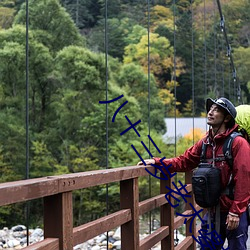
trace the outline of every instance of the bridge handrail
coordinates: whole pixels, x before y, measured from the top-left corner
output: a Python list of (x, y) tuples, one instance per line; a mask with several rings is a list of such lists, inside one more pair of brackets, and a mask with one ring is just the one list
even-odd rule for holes
[[(174, 230), (183, 224), (185, 218), (181, 217), (174, 218), (174, 210), (165, 198), (166, 186), (172, 187), (172, 179), (160, 180), (160, 195), (148, 199), (144, 201), (139, 202), (139, 190), (138, 177), (149, 175), (144, 166), (130, 166), (111, 169), (99, 170), (69, 174), (22, 180), (0, 184), (0, 206), (23, 202), (39, 198), (43, 198), (44, 210), (44, 240), (38, 243), (33, 244), (23, 249), (70, 250), (76, 245), (86, 241), (102, 233), (113, 229), (118, 226), (121, 226), (121, 241), (122, 249), (139, 250), (146, 250), (154, 246), (157, 242), (161, 241), (161, 250), (174, 249)], [(113, 182), (120, 182), (120, 210), (96, 220), (73, 228), (73, 212), (72, 191), (110, 183)], [(144, 239), (140, 241), (139, 236), (139, 216), (156, 208), (160, 206), (161, 220), (161, 227)], [(175, 249), (196, 249), (195, 242), (192, 238), (190, 233), (186, 229), (186, 239)], [(187, 184), (190, 182), (191, 174), (187, 173), (185, 178)], [(192, 190), (190, 183), (186, 188), (190, 194)], [(148, 170), (153, 172), (155, 167), (147, 166)], [(193, 222), (192, 229), (196, 233), (196, 226)], [(193, 198), (189, 198), (189, 202), (195, 205)], [(172, 204), (174, 203), (173, 197), (169, 197)], [(187, 209), (184, 213), (191, 213), (192, 211)], [(186, 224), (186, 228), (189, 228), (190, 220)]]

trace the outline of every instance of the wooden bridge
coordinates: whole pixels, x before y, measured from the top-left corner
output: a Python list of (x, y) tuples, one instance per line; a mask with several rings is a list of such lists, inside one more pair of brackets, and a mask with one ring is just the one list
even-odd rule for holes
[[(191, 221), (191, 217), (187, 217), (186, 230), (186, 237), (178, 246), (174, 247), (174, 230), (183, 225), (185, 218), (181, 216), (175, 218), (174, 214), (174, 210), (165, 198), (166, 190), (166, 186), (172, 187), (172, 179), (164, 180), (160, 180), (160, 195), (139, 202), (139, 196), (138, 177), (149, 175), (143, 166), (132, 166), (105, 170), (101, 170), (54, 176), (24, 180), (0, 184), (0, 206), (11, 204), (42, 198), (44, 207), (44, 240), (26, 247), (22, 249), (29, 250), (72, 250), (75, 245), (82, 243), (100, 234), (111, 230), (119, 226), (121, 227), (121, 250), (148, 250), (156, 244), (161, 242), (161, 250), (192, 250), (196, 249), (196, 243), (191, 234), (189, 228)], [(120, 182), (120, 210), (116, 212), (77, 227), (73, 227), (73, 212), (72, 191), (105, 184), (113, 182)], [(151, 234), (142, 240), (139, 240), (139, 216), (144, 214), (160, 206), (160, 227)], [(186, 173), (185, 180), (189, 194), (192, 194), (191, 179), (191, 173)], [(196, 209), (200, 208), (194, 203), (193, 194), (188, 200), (187, 204), (192, 203)], [(196, 223), (192, 223), (192, 231), (196, 237), (197, 232)], [(184, 214), (193, 214), (189, 204)], [(169, 197), (171, 203), (174, 204), (174, 198)], [(153, 166), (148, 166), (149, 171), (153, 171)]]

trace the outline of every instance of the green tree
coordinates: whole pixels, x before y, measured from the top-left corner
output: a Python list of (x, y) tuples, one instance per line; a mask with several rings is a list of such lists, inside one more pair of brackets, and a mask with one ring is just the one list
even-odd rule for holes
[[(159, 96), (158, 90), (154, 76), (150, 74), (150, 79), (148, 79), (148, 75), (144, 73), (141, 66), (131, 63), (130, 64), (126, 64), (121, 67), (119, 74), (117, 78), (117, 82), (122, 88), (126, 90), (129, 95), (134, 97), (140, 104), (140, 108), (141, 118), (145, 125), (148, 121), (149, 111), (151, 119), (150, 121), (151, 125), (155, 130), (163, 132), (165, 128), (164, 119), (163, 121), (164, 113), (164, 104)], [(150, 101), (150, 111), (149, 108), (149, 99)]]
[[(29, 26), (30, 30), (36, 31), (36, 39), (54, 52), (58, 51), (66, 46), (73, 45), (84, 45), (83, 38), (80, 34), (78, 30), (70, 16), (62, 6), (60, 5), (58, 0), (42, 0), (38, 2), (34, 0), (30, 0), (29, 3), (29, 18), (30, 22)], [(15, 18), (14, 24), (19, 24), (26, 25), (26, 7), (24, 3)]]
[(0, 30), (1, 28), (6, 29), (10, 27), (11, 27), (14, 17), (14, 12), (16, 11), (12, 8), (5, 7), (1, 7), (1, 4), (0, 7)]
[(77, 0), (79, 1), (73, 0), (60, 0), (61, 4), (65, 7), (70, 14), (76, 25), (79, 29), (86, 29), (86, 30), (92, 27), (97, 24), (97, 23), (100, 18), (100, 11), (101, 6), (98, 0), (87, 0), (83, 1)]
[(52, 175), (56, 174), (55, 173), (54, 165), (55, 166), (56, 165), (56, 161), (48, 150), (47, 147), (44, 142), (33, 141), (32, 144), (31, 151), (33, 152), (33, 156), (30, 162), (31, 167), (30, 168), (30, 176), (31, 178), (38, 177), (42, 177)]
[(88, 33), (87, 38), (88, 46), (91, 50), (96, 51), (102, 52), (104, 53), (106, 49), (108, 54), (114, 58), (118, 58), (122, 61), (124, 53), (124, 48), (129, 44), (128, 37), (131, 33), (135, 22), (131, 19), (125, 17), (120, 19), (116, 18), (111, 18), (107, 19), (107, 31), (106, 29), (107, 35), (107, 48), (105, 46), (105, 43), (103, 39), (105, 30), (104, 29), (105, 25), (104, 23), (104, 19), (100, 20), (97, 26), (95, 27)]
[(240, 75), (240, 80), (238, 77), (238, 81), (237, 84), (239, 84), (240, 83), (242, 88), (244, 91), (245, 96), (243, 101), (248, 102), (250, 101), (249, 92), (250, 94), (250, 83), (249, 62), (248, 57), (249, 59), (250, 53), (250, 48), (238, 47), (240, 48), (235, 49), (234, 55), (235, 61), (236, 66), (239, 77)]

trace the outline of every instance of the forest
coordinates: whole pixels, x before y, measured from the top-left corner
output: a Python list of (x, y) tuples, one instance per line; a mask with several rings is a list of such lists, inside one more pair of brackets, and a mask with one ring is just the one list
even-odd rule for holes
[[(235, 105), (250, 102), (250, 19), (250, 2), (246, 0), (220, 0), (222, 7), (230, 48), (228, 48), (223, 33), (216, 0), (147, 0), (38, 0), (1, 0), (0, 6), (0, 183), (31, 178), (134, 165), (140, 160), (131, 146), (132, 144), (143, 158), (148, 158), (148, 152), (142, 147), (141, 140), (148, 141), (148, 133), (167, 158), (180, 154), (202, 135), (200, 131), (196, 131), (194, 139), (191, 133), (177, 140), (177, 146), (162, 140), (162, 135), (166, 132), (165, 117), (205, 117), (205, 98), (225, 96), (233, 101)], [(106, 213), (106, 186), (74, 192), (75, 225), (97, 218)], [(0, 207), (0, 227), (15, 225), (25, 220), (25, 204)], [(41, 226), (42, 201), (38, 200), (30, 204), (30, 224)], [(115, 183), (108, 187), (109, 211), (115, 211), (119, 206), (119, 186)], [(140, 199), (145, 199), (148, 194), (148, 179), (143, 177), (140, 181)], [(127, 131), (130, 122), (135, 123), (140, 120), (136, 128), (141, 138), (132, 129)], [(152, 194), (156, 194), (159, 184), (154, 177), (152, 181)], [(233, 74), (232, 65), (228, 59), (230, 53), (233, 57), (237, 75)], [(117, 101), (105, 105), (98, 102), (119, 98)], [(159, 154), (153, 146), (151, 151), (153, 155)], [(240, 86), (241, 94), (236, 89)]]

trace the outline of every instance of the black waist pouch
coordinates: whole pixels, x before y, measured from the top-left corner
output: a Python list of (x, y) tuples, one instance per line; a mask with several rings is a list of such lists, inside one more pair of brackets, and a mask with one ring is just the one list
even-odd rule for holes
[(215, 206), (219, 203), (219, 199), (221, 194), (221, 170), (215, 167), (208, 163), (200, 163), (197, 169), (194, 171), (192, 179), (192, 187), (195, 198), (196, 203), (200, 206), (206, 208)]

